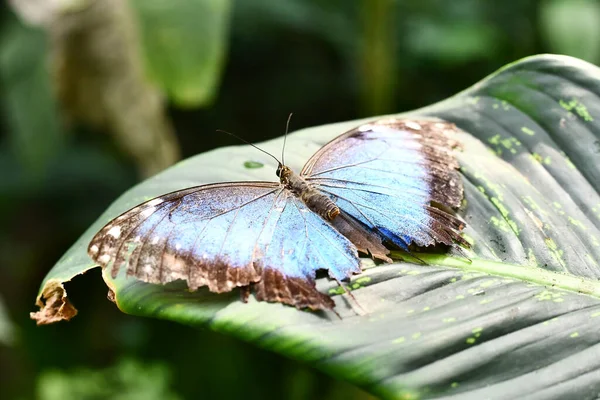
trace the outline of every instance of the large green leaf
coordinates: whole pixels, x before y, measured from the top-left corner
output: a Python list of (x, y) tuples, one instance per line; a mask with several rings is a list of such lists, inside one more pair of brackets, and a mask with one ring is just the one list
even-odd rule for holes
[[(600, 70), (585, 62), (561, 56), (535, 56), (508, 66), (463, 93), (430, 107), (403, 116), (440, 118), (454, 122), (467, 133), (462, 134), (463, 151), (459, 154), (466, 190), (463, 218), (467, 221), (466, 237), (473, 243), (472, 262), (451, 255), (419, 254), (430, 266), (401, 262), (377, 266), (365, 259), (365, 272), (350, 283), (361, 309), (344, 295), (334, 296), (341, 319), (330, 312), (310, 313), (281, 305), (255, 302), (241, 303), (236, 293), (221, 296), (202, 290), (191, 294), (175, 283), (166, 287), (146, 284), (120, 276), (115, 280), (103, 275), (120, 309), (127, 313), (166, 319), (213, 329), (294, 358), (360, 386), (382, 397), (398, 399), (441, 397), (474, 398), (595, 398), (600, 390), (600, 283), (600, 231)], [(61, 302), (64, 291), (60, 283), (94, 266), (84, 252), (93, 233), (117, 214), (154, 195), (198, 184), (224, 180), (275, 179), (273, 161), (255, 150), (244, 146), (216, 150), (187, 160), (133, 188), (114, 203), (63, 257), (45, 279), (45, 296), (55, 295), (45, 316), (52, 316), (52, 305), (70, 309)], [(362, 121), (353, 121), (303, 130), (289, 136), (286, 161), (296, 169), (325, 142)], [(334, 283), (322, 278), (317, 286), (333, 294), (341, 292)], [(265, 150), (279, 153), (282, 139), (264, 143)]]

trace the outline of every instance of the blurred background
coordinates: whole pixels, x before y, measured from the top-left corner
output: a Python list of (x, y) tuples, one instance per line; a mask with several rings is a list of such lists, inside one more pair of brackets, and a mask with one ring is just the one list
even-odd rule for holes
[(291, 129), (414, 109), (436, 102), (464, 89), (508, 63), (529, 55), (548, 52), (572, 55), (594, 63), (600, 62), (600, 2), (593, 0), (520, 0), (503, 2), (461, 0), (0, 0), (0, 399), (190, 399), (194, 398), (297, 399), (369, 399), (364, 392), (286, 359), (223, 336), (162, 321), (146, 320), (125, 315), (106, 299), (106, 289), (98, 271), (92, 271), (66, 287), (80, 314), (70, 322), (38, 328), (29, 318), (40, 283), (53, 264), (115, 198), (137, 182), (184, 158), (224, 145), (239, 144), (234, 138), (214, 131), (222, 128), (255, 142), (282, 135), (289, 112), (294, 112)]

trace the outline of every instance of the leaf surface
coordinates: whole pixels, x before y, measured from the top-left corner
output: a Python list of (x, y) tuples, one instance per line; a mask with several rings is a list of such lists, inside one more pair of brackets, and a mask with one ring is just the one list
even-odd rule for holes
[[(469, 223), (464, 236), (474, 244), (470, 262), (451, 254), (419, 253), (428, 266), (404, 262), (377, 266), (364, 259), (365, 273), (355, 277), (349, 285), (363, 311), (334, 283), (320, 278), (317, 287), (334, 295), (341, 320), (332, 313), (303, 312), (282, 305), (255, 302), (241, 303), (236, 293), (216, 295), (205, 290), (189, 293), (179, 284), (157, 287), (120, 276), (114, 280), (103, 274), (120, 309), (131, 314), (172, 320), (225, 333), (306, 363), (388, 399), (435, 398), (564, 398), (595, 399), (600, 388), (600, 285), (597, 280), (600, 272), (600, 69), (573, 58), (546, 55), (528, 58), (510, 65), (467, 90), (436, 105), (401, 115), (408, 118), (439, 118), (453, 122), (465, 132), (459, 137), (464, 149), (458, 154), (465, 183), (465, 203), (460, 214)], [(268, 157), (245, 146), (218, 149), (184, 161), (128, 191), (109, 208), (52, 269), (45, 282), (63, 282), (94, 266), (84, 251), (91, 237), (101, 226), (120, 213), (156, 195), (203, 183), (251, 179), (275, 180), (275, 165)], [(297, 171), (316, 150), (333, 137), (361, 123), (364, 119), (297, 131), (288, 138), (286, 162)], [(281, 138), (262, 144), (264, 149), (278, 155), (283, 143)]]

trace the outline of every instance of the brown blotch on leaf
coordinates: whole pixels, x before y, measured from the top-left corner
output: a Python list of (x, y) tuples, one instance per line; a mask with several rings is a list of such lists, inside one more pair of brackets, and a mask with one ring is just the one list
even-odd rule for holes
[(62, 283), (55, 280), (50, 280), (44, 287), (42, 293), (37, 299), (36, 304), (40, 309), (39, 311), (30, 313), (30, 318), (36, 321), (37, 325), (44, 325), (70, 319), (77, 315), (77, 311), (67, 298), (66, 292)]
[(109, 288), (108, 292), (107, 293), (107, 299), (112, 302), (116, 304), (116, 296), (115, 292), (111, 289)]

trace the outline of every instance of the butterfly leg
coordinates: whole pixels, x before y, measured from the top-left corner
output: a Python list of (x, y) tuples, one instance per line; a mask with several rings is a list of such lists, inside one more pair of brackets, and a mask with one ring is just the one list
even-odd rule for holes
[(362, 307), (353, 294), (347, 287), (343, 285), (343, 284), (340, 280), (336, 279), (335, 279), (337, 283), (354, 302), (358, 307), (362, 313), (358, 315), (362, 315), (367, 314), (369, 313)]
[(240, 288), (239, 286), (240, 294), (240, 299), (243, 303), (247, 303), (251, 292), (251, 290), (250, 286), (241, 286)]
[(472, 263), (472, 259), (469, 256), (469, 255), (460, 245), (456, 244), (453, 247), (456, 251), (470, 263)]

